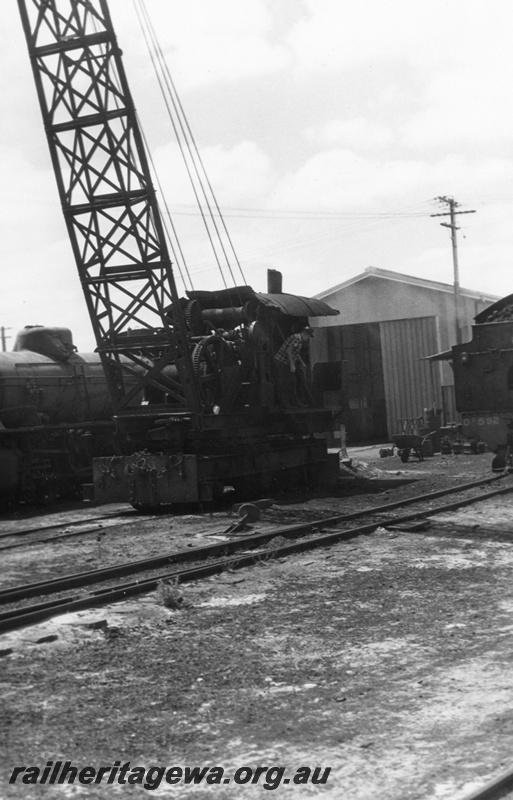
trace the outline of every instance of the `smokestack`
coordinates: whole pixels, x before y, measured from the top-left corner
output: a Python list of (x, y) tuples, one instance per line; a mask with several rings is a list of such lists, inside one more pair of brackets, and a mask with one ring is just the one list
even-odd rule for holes
[(282, 273), (276, 270), (272, 269), (267, 269), (267, 278), (268, 294), (282, 294)]

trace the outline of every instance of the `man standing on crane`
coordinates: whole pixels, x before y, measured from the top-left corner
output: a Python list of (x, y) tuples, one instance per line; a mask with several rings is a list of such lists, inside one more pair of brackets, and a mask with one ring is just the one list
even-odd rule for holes
[(306, 365), (301, 356), (301, 351), (314, 334), (313, 328), (306, 326), (300, 332), (292, 334), (286, 338), (274, 356), (274, 364), (279, 405), (285, 409), (304, 405), (299, 399), (297, 391), (297, 377), (299, 376), (304, 388), (306, 389)]

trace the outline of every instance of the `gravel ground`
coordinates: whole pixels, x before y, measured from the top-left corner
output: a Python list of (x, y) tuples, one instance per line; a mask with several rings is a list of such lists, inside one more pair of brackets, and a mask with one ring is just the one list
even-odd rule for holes
[[(227, 800), (242, 797), (321, 797), (349, 800), (425, 800), (429, 798), (459, 800), (513, 762), (513, 552), (511, 545), (513, 494), (434, 518), (423, 533), (376, 531), (321, 551), (305, 553), (179, 588), (170, 586), (136, 601), (66, 616), (2, 638), (0, 647), (14, 652), (0, 659), (4, 756), (0, 794), (1, 798), (149, 796)], [(402, 464), (397, 457), (381, 459), (376, 448), (349, 451), (354, 463), (335, 496), (283, 497), (264, 515), (262, 524), (286, 524), (299, 515), (312, 519), (431, 491), (455, 482), (489, 476), (491, 456), (443, 456)], [(224, 767), (221, 783), (193, 785), (162, 783), (157, 790), (134, 784), (79, 784), (55, 786), (7, 783), (14, 766), (39, 767), (58, 760), (96, 769), (129, 762), (131, 767)], [(257, 783), (234, 784), (234, 774), (239, 767), (285, 767), (287, 772), (263, 772)], [(187, 533), (197, 544), (205, 533), (205, 517), (188, 514)], [(302, 767), (321, 777), (331, 770), (325, 783), (294, 783), (295, 771)], [(208, 530), (225, 521), (226, 510), (209, 517)], [(31, 553), (22, 566), (31, 571), (42, 556)], [(64, 567), (69, 567), (67, 549), (60, 551)]]

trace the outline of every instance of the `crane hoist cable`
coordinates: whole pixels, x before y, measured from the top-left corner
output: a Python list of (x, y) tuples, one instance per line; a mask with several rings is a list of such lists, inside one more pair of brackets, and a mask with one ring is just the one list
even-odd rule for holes
[(143, 0), (138, 0), (139, 8), (136, 8), (143, 33), (175, 134), (207, 232), (214, 254), (226, 288), (227, 286), (222, 270), (221, 262), (214, 243), (214, 237), (210, 229), (200, 196), (202, 193), (204, 203), (208, 210), (210, 219), (232, 278), (235, 282), (229, 258), (219, 230), (213, 208), (215, 206), (218, 217), (224, 226), (224, 230), (236, 260), (236, 256), (218, 204), (207, 175), (186, 116), (164, 58), (161, 48), (146, 10)]
[(138, 123), (139, 125), (153, 175), (156, 182), (165, 207), (166, 216), (161, 214), (162, 222), (164, 228), (168, 239), (168, 243), (181, 279), (183, 284), (187, 289), (187, 282), (184, 276), (185, 274), (188, 280), (189, 288), (193, 289), (193, 283), (174, 223), (169, 210), (163, 189), (158, 176), (144, 130), (138, 116)]
[(232, 262), (234, 261), (245, 284), (246, 281), (231, 238), (207, 174), (193, 134), (167, 65), (143, 0), (133, 0), (135, 9), (173, 129), (179, 146), (197, 203), (225, 288), (228, 288), (223, 269), (223, 262), (228, 271), (235, 287), (236, 283)]
[[(167, 219), (160, 213), (164, 230), (167, 237), (168, 243), (173, 259), (173, 264), (177, 269), (183, 285), (187, 288), (187, 282), (184, 275), (188, 276), (189, 288), (193, 288), (193, 284), (173, 221), (169, 213), (166, 200), (153, 160), (143, 128), (136, 109), (134, 109), (138, 124), (155, 182), (156, 182), (166, 210)], [(112, 72), (111, 78), (116, 84), (119, 92), (119, 96), (113, 95), (112, 101), (118, 109), (122, 106), (119, 98), (122, 94), (122, 89), (119, 83), (116, 79), (116, 73)], [(91, 16), (92, 26), (97, 34), (99, 29), (96, 18)]]

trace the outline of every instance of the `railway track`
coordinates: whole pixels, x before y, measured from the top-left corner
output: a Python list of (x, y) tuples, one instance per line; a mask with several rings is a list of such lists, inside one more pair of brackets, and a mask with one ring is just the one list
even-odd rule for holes
[[(18, 528), (0, 531), (0, 541), (9, 540), (14, 540), (6, 545), (0, 544), (0, 551), (43, 543), (92, 533), (96, 533), (100, 530), (105, 530), (105, 524), (119, 524), (120, 519), (126, 518), (126, 523), (135, 522), (140, 522), (141, 516), (136, 510), (131, 509), (126, 511), (112, 512), (105, 514), (100, 514), (80, 519), (74, 519), (24, 528)], [(48, 532), (61, 530), (62, 528), (64, 533), (55, 533), (48, 536)], [(37, 538), (28, 538), (33, 536)]]
[[(160, 556), (126, 563), (98, 570), (73, 574), (54, 579), (17, 586), (0, 591), (0, 605), (11, 605), (52, 594), (59, 596), (21, 607), (9, 608), (0, 613), (0, 634), (48, 619), (56, 615), (103, 605), (154, 590), (162, 580), (173, 580), (181, 583), (197, 580), (229, 570), (239, 569), (266, 560), (284, 557), (318, 547), (324, 547), (364, 534), (372, 533), (379, 526), (390, 527), (407, 523), (511, 492), (513, 484), (476, 495), (473, 491), (484, 485), (500, 480), (503, 475), (478, 481), (360, 511), (273, 529), (199, 547), (170, 552)], [(410, 513), (391, 517), (391, 512), (400, 507), (419, 503), (420, 508)], [(452, 494), (466, 494), (452, 502), (434, 506), (432, 500)], [(369, 519), (355, 527), (335, 527), (363, 516)], [(84, 595), (76, 590), (115, 581), (114, 585), (93, 589)], [(297, 539), (290, 543), (273, 543), (279, 536), (282, 540)], [(138, 575), (136, 580), (120, 582), (129, 575)], [(76, 592), (70, 595), (62, 592)]]
[(513, 767), (510, 767), (509, 769), (499, 774), (479, 789), (461, 799), (463, 800), (511, 800), (513, 797)]
[[(146, 519), (148, 515), (142, 515), (135, 511), (131, 510), (94, 516), (89, 516), (85, 519), (78, 519), (40, 526), (29, 527), (22, 529), (0, 532), (0, 542), (5, 539), (15, 539), (7, 544), (0, 544), (0, 552), (8, 550), (48, 543), (79, 536), (86, 536), (90, 534), (107, 533), (109, 528), (115, 528), (122, 517), (125, 525), (133, 523), (140, 525), (142, 520)], [(411, 502), (418, 502), (417, 497), (410, 500), (403, 500), (384, 506), (376, 507), (376, 513), (381, 509), (392, 509), (406, 505)], [(479, 480), (468, 484), (469, 488), (494, 482), (505, 476), (500, 475)], [(464, 485), (457, 489), (453, 487), (429, 494), (431, 499), (456, 491), (464, 490), (468, 485)], [(354, 519), (369, 513), (368, 509), (345, 515), (340, 519)], [(50, 535), (45, 535), (50, 531), (64, 529), (64, 532)], [(35, 534), (42, 534), (36, 538), (24, 539)], [(154, 514), (149, 517), (154, 520)]]
[[(0, 545), (0, 552), (20, 548), (61, 541), (64, 539), (101, 533), (106, 534), (110, 528), (119, 528), (120, 520), (124, 515), (123, 525), (140, 524), (142, 517), (135, 511), (131, 511), (120, 514), (113, 514), (97, 517), (91, 522), (90, 518), (83, 521), (56, 524), (39, 529), (24, 530), (17, 533), (0, 534), (0, 538), (16, 537), (14, 542)], [(33, 534), (35, 532), (43, 533), (42, 536), (19, 541), (17, 537)], [(64, 532), (46, 536), (46, 532), (57, 528), (65, 528)]]
[(0, 530), (0, 539), (22, 536), (45, 531), (67, 527), (73, 525), (84, 525), (93, 522), (112, 519), (122, 516), (133, 516), (137, 513), (132, 509), (125, 511), (113, 512), (87, 516), (68, 520), (40, 525), (24, 528), (13, 528), (9, 530)]

